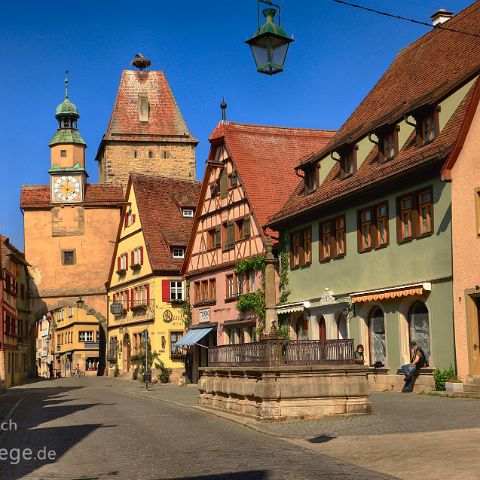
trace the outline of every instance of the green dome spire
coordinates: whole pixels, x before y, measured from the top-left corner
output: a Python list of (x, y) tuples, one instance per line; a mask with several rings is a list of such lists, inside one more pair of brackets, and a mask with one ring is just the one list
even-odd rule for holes
[(59, 124), (57, 132), (49, 144), (50, 146), (61, 143), (66, 144), (76, 143), (77, 144), (85, 144), (85, 142), (81, 136), (77, 128), (77, 121), (80, 117), (76, 105), (70, 101), (68, 94), (68, 69), (65, 73), (65, 98), (63, 102), (59, 104), (56, 108), (55, 116)]

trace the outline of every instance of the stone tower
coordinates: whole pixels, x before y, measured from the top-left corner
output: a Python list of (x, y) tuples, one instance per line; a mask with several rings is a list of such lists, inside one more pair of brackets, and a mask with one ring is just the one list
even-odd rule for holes
[(122, 185), (124, 190), (131, 172), (195, 180), (195, 152), (198, 141), (190, 132), (177, 105), (163, 72), (157, 71), (145, 71), (123, 70), (120, 84), (109, 125), (99, 147), (96, 158), (99, 168), (99, 183)]

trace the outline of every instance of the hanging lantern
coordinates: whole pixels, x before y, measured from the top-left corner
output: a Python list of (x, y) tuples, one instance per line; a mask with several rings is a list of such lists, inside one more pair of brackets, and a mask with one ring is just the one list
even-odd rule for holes
[[(256, 32), (252, 38), (245, 42), (250, 46), (257, 67), (257, 71), (268, 75), (272, 75), (283, 71), (285, 61), (290, 43), (293, 42), (293, 37), (288, 37), (285, 31), (280, 24), (281, 19), (280, 14), (280, 6), (273, 3), (267, 0), (258, 0), (258, 27)], [(276, 8), (267, 8), (262, 11), (265, 18), (265, 24), (260, 27), (260, 3), (266, 4), (270, 6), (278, 8), (279, 18), (279, 23), (275, 23), (274, 19), (277, 12)]]

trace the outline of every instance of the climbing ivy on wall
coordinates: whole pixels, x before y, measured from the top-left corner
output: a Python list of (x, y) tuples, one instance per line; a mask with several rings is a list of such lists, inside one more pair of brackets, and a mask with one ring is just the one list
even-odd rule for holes
[(288, 278), (290, 257), (288, 247), (288, 234), (286, 234), (281, 237), (280, 241), (279, 262), (279, 291), (280, 293), (279, 304), (283, 304), (287, 302), (291, 292), (291, 289), (288, 288), (289, 284), (289, 276)]
[(185, 294), (185, 298), (183, 303), (182, 304), (182, 311), (185, 328), (189, 328), (189, 327), (191, 323), (192, 316), (190, 300), (190, 281), (186, 280)]
[(249, 310), (253, 310), (259, 319), (264, 322), (266, 314), (265, 297), (264, 283), (265, 259), (263, 255), (258, 255), (252, 258), (239, 261), (235, 266), (235, 272), (238, 274), (243, 274), (250, 271), (258, 272), (262, 272), (262, 287), (252, 292), (242, 294), (239, 298), (236, 305), (237, 310), (241, 312)]

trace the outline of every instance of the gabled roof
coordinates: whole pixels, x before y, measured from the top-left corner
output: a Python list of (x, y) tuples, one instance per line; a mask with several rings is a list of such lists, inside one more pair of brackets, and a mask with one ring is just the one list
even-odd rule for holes
[(368, 188), (377, 188), (383, 183), (391, 182), (397, 176), (427, 167), (433, 164), (437, 165), (437, 174), (440, 174), (441, 163), (447, 159), (456, 142), (462, 127), (463, 121), (473, 104), (474, 93), (477, 83), (472, 88), (435, 141), (419, 148), (416, 145), (414, 132), (400, 152), (390, 161), (378, 163), (378, 147), (373, 148), (369, 155), (354, 175), (344, 179), (341, 178), (339, 164), (335, 165), (319, 188), (310, 194), (305, 194), (303, 181), (297, 183), (297, 187), (281, 210), (270, 218), (268, 224), (271, 228), (275, 228), (284, 220), (291, 219), (297, 215), (327, 206), (353, 195), (366, 192)]
[(16, 261), (24, 265), (28, 265), (27, 264), (24, 253), (20, 251), (12, 244), (10, 242), (8, 238), (0, 234), (0, 266), (2, 269), (6, 268), (9, 260), (12, 256)]
[(182, 217), (182, 207), (196, 206), (200, 194), (201, 182), (158, 176), (153, 176), (131, 173), (127, 193), (133, 188), (135, 195), (141, 224), (148, 256), (153, 271), (171, 271), (180, 274), (183, 259), (172, 259), (172, 247), (187, 247), (194, 219)]
[(278, 127), (233, 123), (219, 123), (209, 139), (213, 147), (219, 143), (224, 142), (234, 165), (239, 175), (255, 216), (260, 226), (264, 225), (269, 217), (283, 205), (293, 191), (297, 184), (294, 168), (303, 157), (310, 154), (326, 145), (335, 132), (328, 130), (320, 130)]
[[(326, 147), (305, 159), (299, 166), (304, 169), (344, 144), (354, 144), (368, 133), (388, 124), (393, 125), (401, 121), (406, 114), (410, 114), (428, 105), (435, 105), (471, 79), (475, 79), (480, 71), (480, 38), (443, 30), (433, 30), (400, 52), (391, 66)], [(440, 175), (443, 160), (451, 167), (453, 163), (452, 155), (459, 149), (480, 97), (478, 77), (470, 90), (437, 138), (429, 144), (417, 148), (413, 134), (393, 160), (382, 163), (378, 163), (378, 148), (374, 147), (362, 165), (351, 177), (341, 180), (338, 163), (334, 166), (323, 183), (311, 194), (305, 195), (303, 182), (299, 182), (295, 191), (282, 208), (270, 218), (268, 225), (277, 229), (282, 221), (290, 221), (298, 215), (342, 201), (370, 188), (376, 188), (412, 171), (420, 170), (433, 163), (437, 164), (436, 171)], [(449, 28), (480, 34), (480, 2), (476, 2), (446, 23)], [(448, 179), (449, 173), (444, 171), (441, 178)]]
[[(480, 38), (473, 36), (440, 29), (434, 29), (401, 51), (399, 53), (389, 68), (332, 139), (327, 146), (302, 162), (302, 164), (314, 162), (344, 144), (352, 143), (381, 126), (390, 123), (395, 123), (404, 116), (425, 105), (434, 104), (457, 86), (476, 75), (480, 70)], [(445, 27), (480, 35), (480, 2), (476, 2), (446, 22)]]
[[(116, 207), (124, 201), (123, 190), (121, 186), (117, 186), (104, 184), (87, 184), (85, 188), (84, 200), (83, 204), (87, 206), (111, 206)], [(52, 206), (51, 199), (51, 187), (48, 185), (23, 185), (21, 191), (20, 208), (26, 209), (48, 208)]]
[[(172, 141), (198, 144), (198, 140), (191, 134), (184, 120), (163, 72), (159, 71), (143, 71), (123, 70), (116, 99), (110, 121), (97, 153), (97, 160), (102, 150), (105, 141), (144, 141), (148, 142), (157, 141)], [(149, 107), (149, 122), (139, 122), (139, 99), (140, 95), (147, 95)]]

